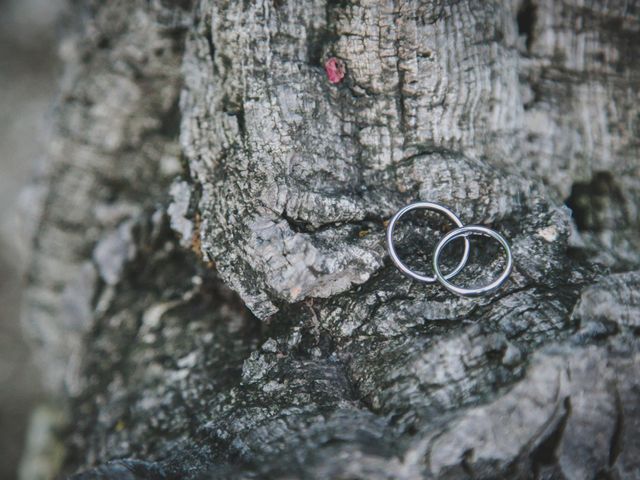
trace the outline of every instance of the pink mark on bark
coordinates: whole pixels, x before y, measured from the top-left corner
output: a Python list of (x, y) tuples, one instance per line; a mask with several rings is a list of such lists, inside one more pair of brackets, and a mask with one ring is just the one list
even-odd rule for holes
[(325, 63), (325, 68), (327, 75), (329, 81), (334, 84), (341, 82), (345, 75), (345, 68), (343, 63), (335, 57), (330, 57)]

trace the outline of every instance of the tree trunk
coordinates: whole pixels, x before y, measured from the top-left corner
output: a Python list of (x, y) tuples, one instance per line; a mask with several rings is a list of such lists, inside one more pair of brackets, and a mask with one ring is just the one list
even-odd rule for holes
[[(640, 10), (630, 1), (316, 0), (133, 0), (106, 2), (74, 2), (75, 30), (60, 46), (66, 64), (47, 170), (31, 190), (31, 205), (42, 205), (33, 228), (34, 247), (25, 304), (25, 326), (37, 342), (46, 380), (68, 408), (68, 425), (59, 438), (67, 449), (62, 474), (85, 471), (78, 478), (468, 478), (640, 478), (640, 212), (639, 126), (640, 110)], [(493, 294), (471, 300), (404, 278), (388, 259), (384, 242), (385, 221), (399, 208), (419, 198), (449, 205), (465, 223), (489, 224), (509, 238), (516, 264), (509, 283)], [(415, 219), (400, 230), (404, 252), (430, 252), (438, 232)], [(500, 258), (489, 242), (473, 243), (472, 261), (462, 277), (468, 281), (500, 268)]]

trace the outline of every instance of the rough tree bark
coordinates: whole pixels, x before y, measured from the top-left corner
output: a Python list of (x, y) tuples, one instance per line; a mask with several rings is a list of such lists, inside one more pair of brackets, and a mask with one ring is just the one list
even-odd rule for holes
[[(640, 11), (633, 1), (313, 0), (128, 0), (105, 2), (86, 0), (74, 3), (77, 27), (60, 48), (66, 64), (47, 170), (32, 189), (34, 247), (25, 308), (25, 326), (35, 339), (50, 388), (65, 399), (70, 418), (61, 438), (67, 452), (62, 473), (105, 478), (640, 478), (640, 266), (639, 215)], [(396, 209), (418, 198), (452, 206), (465, 223), (491, 224), (510, 239), (516, 266), (508, 286), (490, 296), (467, 300), (406, 279), (389, 263), (384, 246), (384, 223)], [(501, 264), (488, 243), (481, 243), (465, 278)], [(425, 228), (400, 230), (405, 251), (419, 250), (436, 232)], [(341, 83), (331, 84), (322, 65), (333, 56), (347, 71)]]

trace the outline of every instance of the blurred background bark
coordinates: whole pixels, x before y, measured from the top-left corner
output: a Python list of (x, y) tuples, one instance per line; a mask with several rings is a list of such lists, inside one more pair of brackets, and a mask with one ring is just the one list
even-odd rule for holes
[(0, 478), (9, 479), (16, 478), (19, 461), (22, 454), (29, 417), (35, 404), (42, 397), (40, 373), (34, 367), (30, 351), (23, 337), (19, 322), (19, 307), (28, 247), (14, 234), (19, 227), (18, 200), (19, 192), (33, 172), (37, 161), (45, 154), (46, 123), (51, 119), (51, 108), (59, 74), (56, 30), (64, 2), (55, 0), (1, 0), (0, 5), (0, 409)]

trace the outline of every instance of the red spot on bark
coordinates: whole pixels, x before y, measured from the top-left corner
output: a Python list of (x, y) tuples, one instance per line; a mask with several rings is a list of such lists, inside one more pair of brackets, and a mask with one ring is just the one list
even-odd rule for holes
[(334, 84), (341, 82), (344, 77), (345, 73), (345, 68), (343, 63), (335, 57), (330, 57), (325, 63), (325, 68), (327, 75), (329, 81)]

